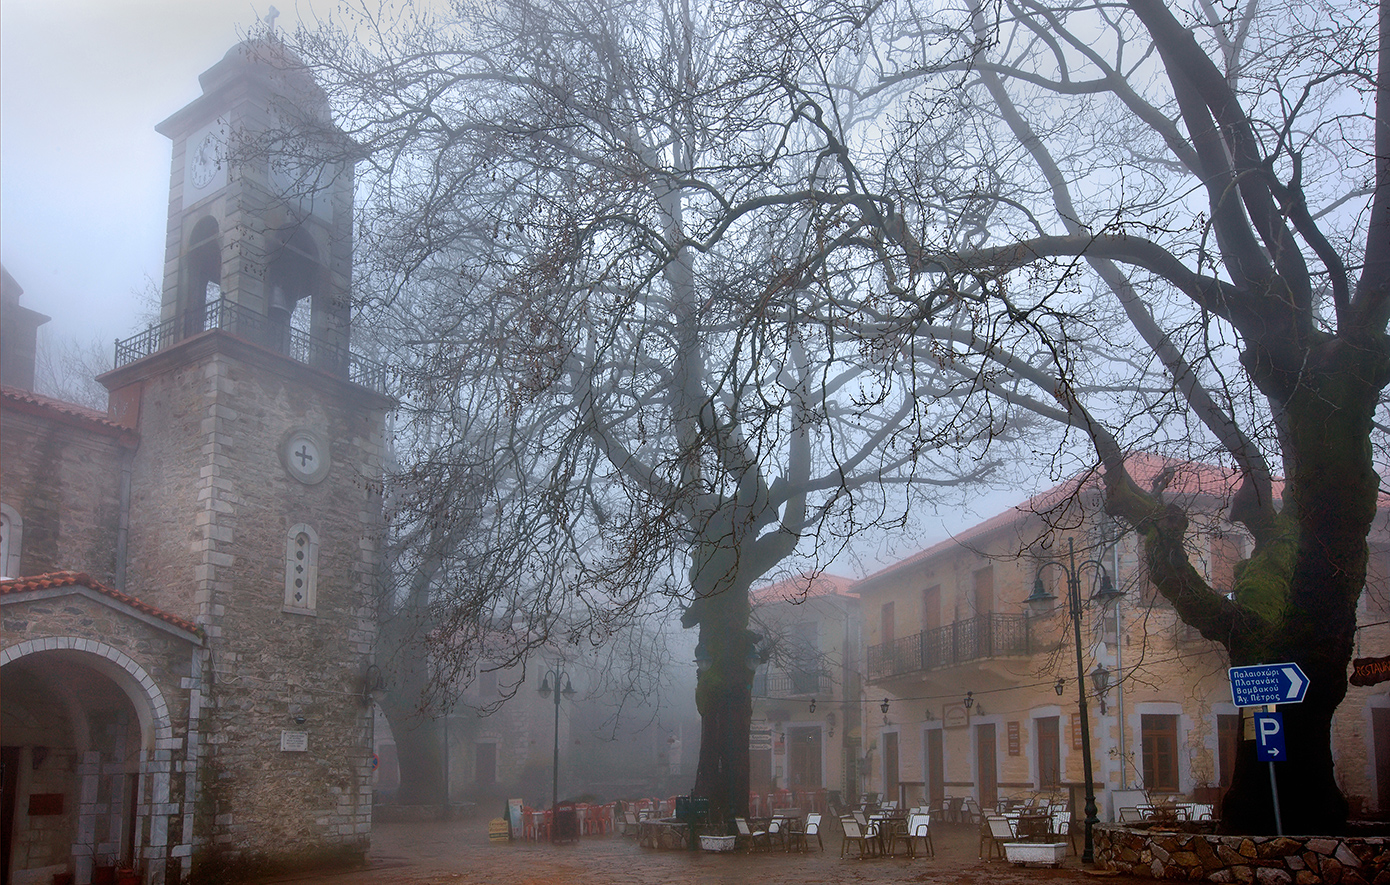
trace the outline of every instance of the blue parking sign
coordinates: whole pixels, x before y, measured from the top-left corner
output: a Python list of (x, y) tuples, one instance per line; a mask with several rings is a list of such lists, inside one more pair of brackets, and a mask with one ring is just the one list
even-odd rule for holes
[(1285, 739), (1282, 721), (1282, 714), (1277, 712), (1262, 712), (1254, 714), (1258, 761), (1273, 762), (1286, 761)]

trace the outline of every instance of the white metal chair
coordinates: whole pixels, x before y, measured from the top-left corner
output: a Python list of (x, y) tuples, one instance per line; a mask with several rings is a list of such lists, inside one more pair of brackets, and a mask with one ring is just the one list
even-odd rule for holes
[(983, 859), (991, 859), (996, 852), (1000, 858), (1004, 857), (1003, 845), (1009, 842), (1016, 841), (1017, 837), (1011, 821), (1001, 816), (988, 816), (981, 825), (980, 834), (980, 847), (979, 856)]
[(758, 847), (769, 848), (771, 844), (768, 832), (761, 830), (754, 830), (746, 819), (741, 817), (735, 817), (738, 838), (744, 842), (750, 852)]
[(802, 833), (803, 841), (808, 841), (810, 835), (815, 835), (821, 851), (824, 852), (824, 847), (820, 832), (822, 816), (820, 813), (810, 813), (807, 817), (806, 823)]
[(916, 812), (909, 815), (907, 827), (907, 837), (908, 855), (911, 859), (916, 857), (915, 845), (917, 840), (921, 841), (929, 856), (934, 857), (934, 846), (931, 835), (930, 826), (930, 814), (925, 812)]
[(840, 856), (843, 858), (850, 844), (856, 844), (859, 849), (859, 857), (863, 859), (873, 852), (869, 842), (870, 837), (861, 826), (854, 816), (845, 816), (840, 818), (843, 834)]

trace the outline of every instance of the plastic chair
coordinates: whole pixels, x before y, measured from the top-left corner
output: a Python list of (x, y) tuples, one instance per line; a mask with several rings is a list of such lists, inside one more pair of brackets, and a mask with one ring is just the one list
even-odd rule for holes
[(930, 829), (930, 814), (923, 812), (915, 812), (908, 817), (907, 844), (909, 858), (916, 858), (915, 842), (920, 839), (929, 856), (934, 857), (934, 849)]

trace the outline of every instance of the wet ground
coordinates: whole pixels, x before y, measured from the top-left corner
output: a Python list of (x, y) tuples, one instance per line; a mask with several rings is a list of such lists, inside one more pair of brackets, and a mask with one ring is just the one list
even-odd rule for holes
[[(936, 858), (840, 858), (839, 832), (825, 836), (825, 852), (796, 853), (770, 852), (719, 854), (706, 852), (662, 851), (637, 847), (636, 839), (617, 836), (591, 836), (569, 844), (553, 845), (522, 842), (488, 843), (486, 819), (474, 819), (439, 823), (381, 824), (374, 828), (370, 866), (364, 870), (275, 880), (296, 885), (527, 885), (574, 883), (637, 885), (816, 885), (820, 883), (905, 883), (1017, 885), (1078, 885), (1098, 882), (1098, 875), (1082, 869), (1077, 857), (1069, 855), (1063, 869), (1020, 868), (999, 859), (979, 860), (977, 829), (969, 825), (935, 825)], [(1140, 880), (1107, 874), (1101, 881), (1132, 885)]]

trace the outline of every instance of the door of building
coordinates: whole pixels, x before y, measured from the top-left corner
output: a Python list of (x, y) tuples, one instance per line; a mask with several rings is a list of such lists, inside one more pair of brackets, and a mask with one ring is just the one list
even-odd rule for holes
[(1371, 710), (1372, 716), (1378, 808), (1383, 815), (1390, 807), (1390, 708), (1375, 707)]
[(749, 783), (751, 792), (766, 795), (772, 791), (771, 774), (772, 770), (772, 750), (769, 745), (766, 749), (750, 749), (749, 759), (750, 763)]
[(787, 728), (788, 744), (788, 770), (789, 786), (795, 790), (818, 790), (823, 786), (822, 779), (823, 764), (821, 731), (819, 727)]
[(926, 732), (926, 750), (927, 792), (928, 800), (934, 808), (939, 806), (945, 797), (944, 776), (944, 762), (942, 730), (938, 728)]
[(0, 885), (8, 885), (10, 864), (12, 851), (12, 831), (14, 823), (17, 793), (18, 766), (21, 748), (17, 746), (1, 747), (0, 764), (0, 804), (0, 855)]
[(998, 803), (998, 784), (996, 762), (996, 749), (995, 726), (991, 724), (976, 725), (976, 745), (977, 775), (980, 804), (984, 809), (993, 809)]
[(1059, 716), (1037, 718), (1034, 722), (1036, 733), (1039, 788), (1043, 790), (1054, 790), (1060, 785), (1060, 761)]
[(477, 785), (484, 787), (494, 785), (496, 781), (496, 750), (498, 746), (494, 743), (488, 742), (475, 744), (475, 780)]
[(884, 794), (880, 799), (884, 801), (899, 799), (899, 745), (897, 732), (888, 732), (883, 735), (884, 758)]

